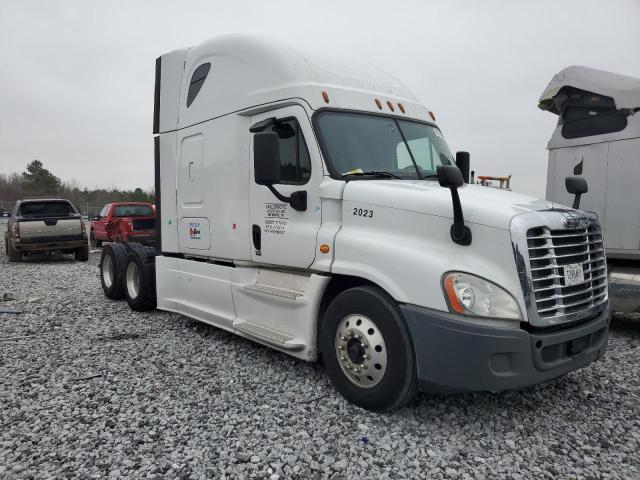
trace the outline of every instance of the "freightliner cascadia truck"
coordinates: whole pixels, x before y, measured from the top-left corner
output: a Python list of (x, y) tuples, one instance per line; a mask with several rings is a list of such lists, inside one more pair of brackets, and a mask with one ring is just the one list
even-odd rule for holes
[(269, 38), (233, 34), (213, 39), (195, 47), (172, 51), (156, 59), (155, 126), (156, 248), (109, 243), (102, 251), (100, 276), (107, 297), (125, 298), (133, 310), (157, 309), (180, 313), (307, 361), (322, 360), (334, 385), (349, 401), (368, 409), (382, 411), (400, 407), (417, 392), (503, 391), (540, 383), (587, 365), (605, 353), (609, 326), (607, 276), (601, 231), (596, 216), (520, 194), (468, 184), (469, 156), (465, 151), (452, 154), (433, 116), (398, 79), (374, 67), (311, 57)]

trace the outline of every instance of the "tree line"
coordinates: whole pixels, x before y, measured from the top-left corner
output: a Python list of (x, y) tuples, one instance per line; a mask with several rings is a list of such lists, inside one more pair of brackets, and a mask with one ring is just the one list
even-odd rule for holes
[(91, 190), (81, 187), (76, 180), (68, 181), (61, 180), (45, 167), (41, 161), (33, 159), (22, 173), (0, 174), (0, 209), (3, 205), (12, 205), (17, 199), (45, 197), (65, 198), (71, 201), (83, 214), (92, 215), (99, 213), (103, 206), (109, 203), (125, 201), (154, 202), (154, 194), (153, 190), (146, 191), (140, 188), (132, 190), (106, 189), (97, 189)]

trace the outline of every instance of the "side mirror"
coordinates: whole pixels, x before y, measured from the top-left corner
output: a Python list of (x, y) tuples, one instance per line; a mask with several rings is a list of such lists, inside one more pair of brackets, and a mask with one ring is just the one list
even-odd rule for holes
[(254, 177), (257, 184), (266, 186), (280, 183), (280, 160), (279, 143), (278, 134), (271, 132), (260, 132), (254, 134)]
[(440, 165), (436, 166), (439, 184), (443, 187), (450, 189), (452, 198), (454, 222), (450, 230), (450, 234), (453, 241), (460, 245), (467, 246), (471, 244), (472, 236), (470, 229), (465, 224), (460, 200), (457, 189), (464, 184), (462, 173), (456, 166), (450, 165)]
[(307, 191), (298, 191), (294, 192), (288, 197), (283, 195), (275, 189), (273, 185), (280, 183), (281, 179), (280, 170), (281, 168), (279, 146), (279, 137), (277, 133), (271, 132), (259, 132), (254, 134), (254, 179), (257, 184), (266, 186), (273, 194), (277, 198), (283, 202), (289, 203), (294, 210), (299, 211), (305, 211), (307, 208)]
[(463, 177), (460, 169), (455, 166), (451, 165), (438, 165), (437, 170), (438, 180), (441, 186), (447, 188), (457, 188), (463, 185), (464, 183)]
[(456, 153), (455, 162), (462, 174), (463, 179), (465, 183), (469, 183), (470, 167), (470, 156), (469, 152), (460, 151)]
[(588, 186), (586, 181), (583, 177), (575, 176), (565, 177), (565, 185), (568, 193), (575, 195), (573, 205), (573, 209), (579, 209), (580, 202), (582, 194), (587, 193), (588, 191)]

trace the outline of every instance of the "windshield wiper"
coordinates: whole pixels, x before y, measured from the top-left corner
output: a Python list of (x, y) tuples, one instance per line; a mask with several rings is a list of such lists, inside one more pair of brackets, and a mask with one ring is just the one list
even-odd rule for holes
[(347, 173), (342, 175), (343, 177), (352, 176), (375, 176), (392, 178), (401, 179), (401, 177), (389, 172), (383, 171), (365, 171), (361, 172), (355, 172)]

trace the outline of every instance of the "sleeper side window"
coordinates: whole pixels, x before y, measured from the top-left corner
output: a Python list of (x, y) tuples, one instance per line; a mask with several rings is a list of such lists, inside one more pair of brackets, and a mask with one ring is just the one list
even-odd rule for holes
[(211, 67), (211, 63), (204, 63), (196, 68), (194, 72), (190, 81), (187, 97), (187, 107), (190, 107), (193, 102), (200, 91), (209, 72)]
[(564, 138), (571, 139), (616, 132), (624, 130), (627, 125), (627, 116), (620, 111), (599, 108), (577, 107), (567, 107), (562, 115), (563, 120), (562, 135)]
[(564, 138), (572, 139), (617, 132), (625, 129), (627, 125), (627, 114), (616, 109), (613, 98), (577, 89), (565, 89), (558, 96), (562, 108), (560, 121), (562, 125), (561, 133)]
[(278, 134), (280, 157), (281, 184), (290, 184), (299, 185), (307, 183), (310, 178), (311, 172), (311, 163), (309, 154), (303, 134), (298, 123), (295, 119), (280, 120), (269, 130)]

